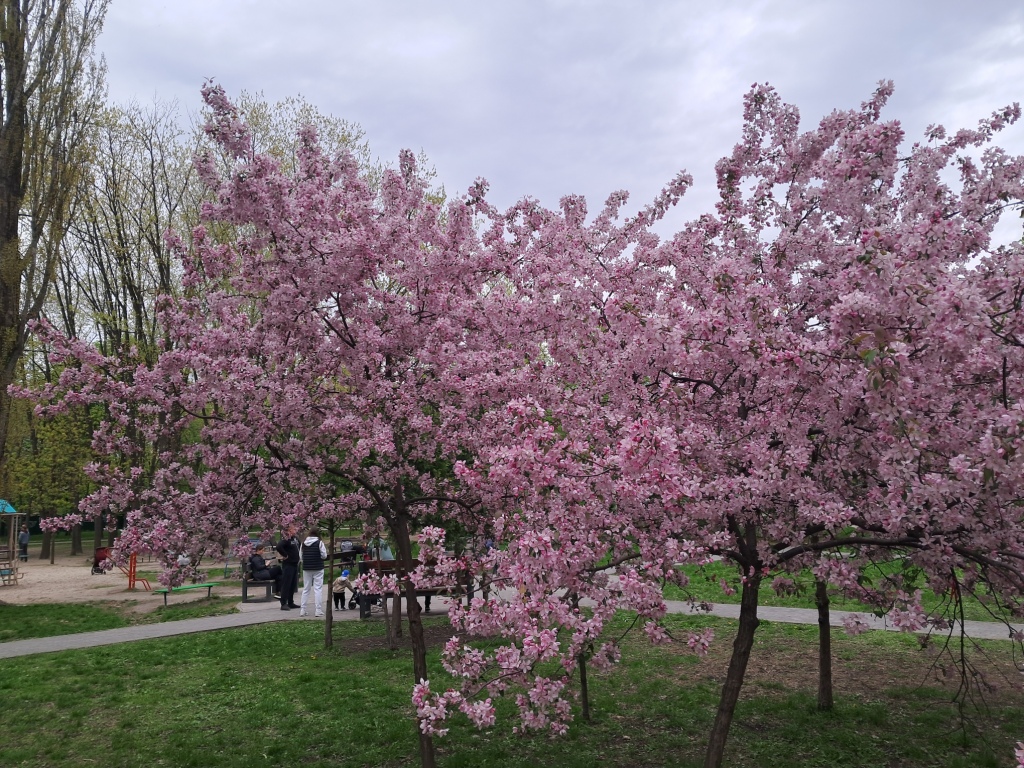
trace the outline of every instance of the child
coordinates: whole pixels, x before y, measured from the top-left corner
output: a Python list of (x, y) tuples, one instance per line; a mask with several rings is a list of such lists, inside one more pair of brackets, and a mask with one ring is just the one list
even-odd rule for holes
[(351, 572), (348, 570), (343, 570), (338, 578), (333, 581), (332, 588), (335, 609), (346, 610), (346, 589), (352, 590), (354, 596), (355, 592), (348, 577)]

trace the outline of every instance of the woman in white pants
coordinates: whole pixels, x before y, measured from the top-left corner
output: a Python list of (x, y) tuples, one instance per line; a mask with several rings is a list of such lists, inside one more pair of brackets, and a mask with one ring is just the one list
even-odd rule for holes
[(315, 617), (324, 617), (323, 590), (323, 583), (325, 563), (327, 556), (326, 548), (320, 537), (320, 531), (316, 528), (311, 528), (301, 546), (301, 556), (303, 568), (303, 586), (300, 604), (300, 617), (308, 615), (307, 606), (307, 597), (313, 592)]

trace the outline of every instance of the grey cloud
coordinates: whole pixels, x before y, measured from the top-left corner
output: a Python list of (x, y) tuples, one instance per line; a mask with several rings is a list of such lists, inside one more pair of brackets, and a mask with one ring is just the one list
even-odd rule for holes
[[(786, 100), (799, 106), (807, 128), (834, 108), (852, 108), (869, 96), (880, 78), (893, 78), (898, 86), (887, 115), (900, 118), (912, 138), (934, 121), (961, 128), (1018, 97), (1024, 68), (1022, 12), (1015, 4), (872, 1), (853, 3), (782, 0), (721, 4), (643, 0), (540, 0), (517, 3), (450, 2), (429, 4), (408, 0), (372, 3), (307, 0), (287, 6), (267, 0), (170, 1), (114, 4), (101, 45), (109, 57), (112, 92), (116, 98), (174, 97), (195, 109), (202, 79), (212, 75), (230, 91), (262, 91), (273, 100), (299, 92), (323, 110), (362, 123), (376, 153), (388, 160), (403, 146), (428, 153), (450, 193), (465, 190), (476, 175), (490, 178), (495, 202), (505, 205), (528, 193), (551, 206), (565, 193), (586, 193), (594, 211), (610, 192), (625, 187), (640, 206), (682, 167), (694, 173), (698, 184), (675, 221), (714, 204), (713, 164), (738, 141), (742, 96), (753, 82), (771, 82)], [(1000, 141), (1012, 151), (1024, 152), (1022, 131), (1015, 128)]]

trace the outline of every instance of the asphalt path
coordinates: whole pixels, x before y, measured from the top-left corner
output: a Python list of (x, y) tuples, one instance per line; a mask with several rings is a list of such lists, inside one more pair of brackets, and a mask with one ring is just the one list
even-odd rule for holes
[[(6, 642), (0, 644), (0, 659), (94, 647), (202, 632), (214, 631), (279, 621), (323, 621), (313, 617), (300, 617), (297, 610), (281, 611), (278, 602), (239, 603), (239, 613), (178, 621), (139, 625), (109, 630)], [(758, 606), (758, 617), (763, 621), (796, 624), (818, 624), (817, 612), (813, 609), (807, 609)], [(974, 639), (1009, 640), (1013, 631), (1024, 632), (1024, 625), (1016, 624), (1010, 626), (997, 622), (966, 621), (963, 628), (967, 636)], [(730, 619), (739, 619), (739, 605), (713, 604), (710, 615)], [(899, 631), (878, 617), (862, 613), (856, 615), (873, 630)], [(697, 613), (687, 602), (667, 601), (668, 613), (687, 614)], [(358, 610), (345, 610), (334, 613), (335, 621), (358, 620)], [(842, 626), (849, 612), (830, 611), (831, 626)], [(949, 631), (932, 630), (933, 634), (960, 633), (960, 625), (954, 625)]]

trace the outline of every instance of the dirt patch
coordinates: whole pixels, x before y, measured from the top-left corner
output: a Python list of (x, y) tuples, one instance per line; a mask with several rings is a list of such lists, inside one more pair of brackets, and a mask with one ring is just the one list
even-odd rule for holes
[[(868, 646), (854, 641), (839, 630), (832, 629), (832, 663), (834, 695), (877, 699), (882, 691), (896, 688), (911, 689), (925, 686), (946, 691), (952, 700), (963, 680), (953, 655), (956, 651), (955, 644), (947, 648), (943, 637), (902, 645)], [(756, 639), (747, 669), (741, 698), (777, 693), (782, 696), (797, 691), (815, 693), (818, 685), (817, 643), (804, 641), (788, 643), (762, 637)], [(971, 666), (967, 677), (974, 691), (994, 700), (1005, 697), (1019, 701), (1024, 692), (1024, 673), (1008, 642), (994, 652), (972, 648), (969, 652)], [(720, 632), (706, 656), (696, 662), (696, 668), (684, 664), (679, 673), (691, 679), (696, 678), (718, 686), (724, 682), (732, 651), (731, 636)]]
[[(0, 586), (0, 603), (20, 605), (99, 602), (108, 601), (132, 603), (124, 607), (136, 612), (143, 613), (154, 610), (163, 603), (163, 597), (145, 589), (141, 582), (137, 581), (135, 590), (129, 589), (127, 575), (116, 569), (104, 574), (91, 574), (92, 557), (80, 556), (56, 557), (53, 565), (46, 560), (31, 559), (26, 563), (19, 563), (19, 569), (23, 574), (17, 586)], [(175, 602), (183, 602), (206, 597), (205, 589), (175, 595)], [(156, 563), (140, 564), (140, 570), (154, 571), (160, 569)], [(149, 578), (150, 586), (155, 589), (161, 586)]]
[[(345, 655), (353, 655), (368, 651), (388, 650), (384, 624), (382, 620), (373, 622), (379, 630), (379, 636), (347, 639), (337, 645), (339, 652)], [(444, 646), (452, 636), (457, 634), (446, 619), (435, 618), (424, 621), (423, 625), (425, 642), (428, 649)], [(411, 651), (412, 646), (408, 626), (406, 622), (403, 626), (403, 633), (401, 637), (396, 638), (397, 650)]]
[[(884, 690), (929, 687), (946, 691), (951, 701), (964, 680), (953, 656), (954, 646), (945, 646), (945, 638), (935, 637), (913, 643), (870, 646), (847, 637), (840, 629), (832, 629), (832, 658), (834, 695), (877, 700)], [(789, 642), (761, 634), (756, 639), (744, 680), (741, 698), (816, 692), (818, 683), (817, 640), (810, 638)], [(973, 690), (994, 702), (1004, 697), (1019, 702), (1024, 694), (1024, 668), (1007, 643), (993, 652), (972, 648), (969, 653), (971, 666), (968, 677)], [(732, 651), (731, 634), (721, 631), (705, 657), (694, 660), (686, 646), (673, 646), (681, 656), (691, 657), (677, 667), (677, 676), (690, 681), (701, 680), (717, 688), (724, 682)], [(338, 651), (346, 655), (388, 649), (383, 621), (374, 621), (379, 633), (371, 637), (348, 639), (338, 645)], [(445, 618), (427, 617), (423, 625), (427, 648), (443, 647), (454, 634), (471, 641), (455, 631)], [(399, 650), (411, 651), (411, 639), (406, 623), (396, 645)], [(636, 639), (632, 648), (624, 650), (624, 654), (641, 652), (652, 647)]]

